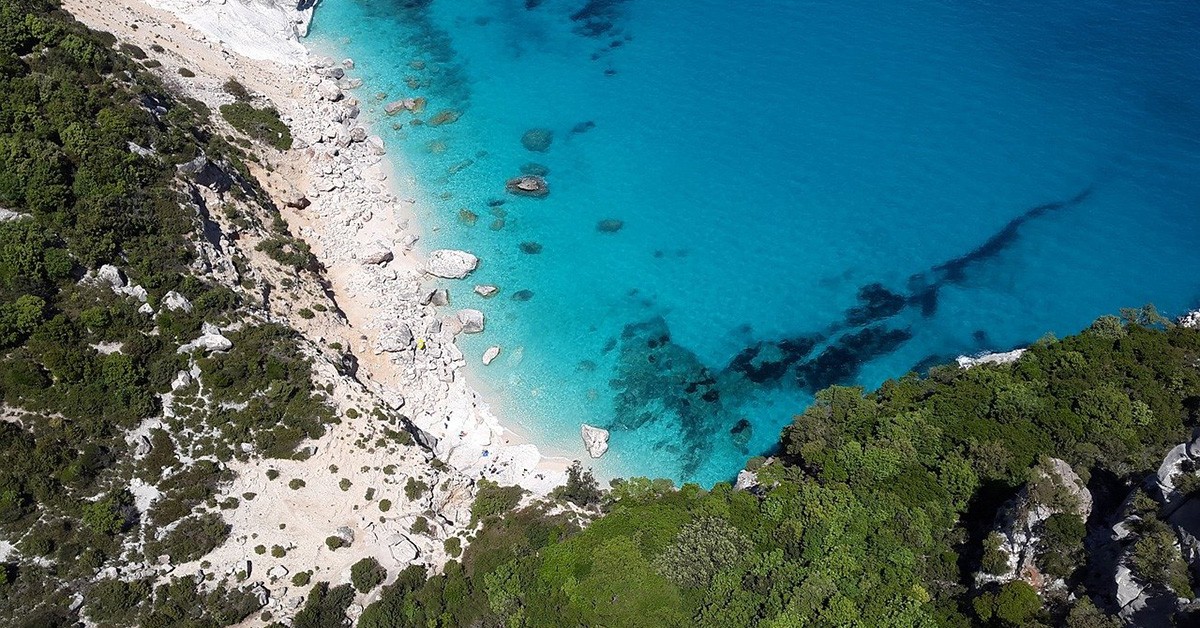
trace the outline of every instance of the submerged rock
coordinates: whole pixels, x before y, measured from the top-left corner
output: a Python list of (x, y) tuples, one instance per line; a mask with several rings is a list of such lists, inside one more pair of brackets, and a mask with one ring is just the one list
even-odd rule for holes
[(585, 448), (592, 458), (599, 458), (607, 452), (608, 448), (608, 442), (610, 435), (609, 431), (584, 423), (581, 427), (581, 434)]
[(526, 302), (532, 299), (534, 295), (533, 291), (526, 289), (516, 291), (512, 296), (513, 301)]
[(479, 217), (476, 213), (464, 208), (459, 210), (458, 216), (461, 223), (467, 226), (474, 226), (477, 222)]
[(619, 231), (623, 228), (624, 222), (618, 219), (607, 219), (597, 222), (596, 230), (602, 233), (615, 233)]
[(543, 198), (549, 195), (549, 189), (548, 184), (545, 179), (540, 176), (534, 175), (525, 175), (510, 179), (506, 183), (506, 190), (510, 193), (517, 195), (538, 198)]
[(550, 170), (547, 166), (533, 162), (524, 163), (520, 168), (520, 172), (524, 175), (529, 175), (543, 177), (547, 176), (550, 172)]
[(475, 255), (464, 251), (449, 249), (440, 249), (431, 252), (427, 263), (427, 271), (434, 276), (452, 279), (460, 279), (465, 277), (477, 268), (479, 260)]
[(520, 250), (524, 253), (532, 255), (540, 254), (543, 250), (543, 246), (539, 243), (531, 241), (523, 242), (519, 245)]
[(443, 110), (432, 117), (427, 123), (431, 126), (439, 126), (456, 122), (461, 116), (459, 112), (452, 110)]
[(553, 131), (548, 129), (540, 128), (536, 128), (528, 130), (524, 133), (521, 139), (522, 145), (528, 150), (534, 152), (546, 152), (550, 147), (553, 140)]

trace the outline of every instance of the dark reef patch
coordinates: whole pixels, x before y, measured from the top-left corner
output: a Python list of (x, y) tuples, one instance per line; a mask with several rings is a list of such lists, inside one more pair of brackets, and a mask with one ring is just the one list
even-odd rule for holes
[(570, 16), (571, 21), (576, 23), (575, 32), (586, 37), (601, 38), (617, 29), (617, 22), (623, 18), (623, 6), (627, 0), (588, 0), (585, 4)]
[(801, 387), (811, 393), (836, 384), (849, 382), (858, 375), (863, 365), (875, 358), (892, 352), (912, 337), (911, 331), (907, 329), (887, 329), (881, 326), (873, 326), (842, 336), (828, 346), (814, 359), (799, 366), (797, 380)]

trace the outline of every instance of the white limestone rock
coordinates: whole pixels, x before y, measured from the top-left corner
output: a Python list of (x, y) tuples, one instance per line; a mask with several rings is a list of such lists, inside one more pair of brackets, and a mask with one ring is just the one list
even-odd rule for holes
[(489, 298), (495, 295), (499, 289), (497, 286), (488, 284), (483, 284), (474, 286), (474, 292), (484, 298)]
[(610, 435), (609, 431), (584, 423), (581, 427), (581, 434), (585, 448), (592, 458), (599, 458), (607, 452), (609, 446), (608, 442)]
[(416, 545), (407, 537), (403, 535), (396, 535), (400, 538), (395, 539), (389, 546), (389, 551), (393, 559), (398, 563), (403, 565), (407, 565), (413, 562), (420, 556), (420, 552)]
[(457, 317), (462, 326), (460, 332), (469, 334), (476, 333), (481, 333), (484, 329), (484, 315), (481, 311), (473, 309), (464, 309), (457, 312)]
[(364, 252), (360, 258), (360, 262), (364, 265), (377, 265), (392, 261), (394, 259), (394, 255), (392, 251), (381, 245), (377, 245)]
[(182, 311), (188, 313), (192, 312), (193, 307), (191, 302), (186, 297), (173, 290), (165, 294), (162, 301), (163, 307), (170, 311)]
[(405, 323), (401, 322), (388, 329), (383, 333), (379, 337), (376, 349), (376, 353), (394, 353), (407, 350), (413, 346), (414, 340), (414, 336), (409, 326)]
[(958, 366), (965, 369), (984, 364), (1000, 365), (1013, 363), (1019, 359), (1027, 349), (1022, 348), (1011, 351), (1000, 353), (986, 353), (975, 356), (960, 356), (956, 358)]
[(194, 341), (182, 345), (178, 350), (179, 353), (186, 353), (198, 348), (206, 352), (223, 351), (227, 351), (232, 348), (233, 342), (221, 335), (219, 328), (207, 322), (202, 325), (202, 335)]
[(482, 361), (485, 366), (491, 364), (500, 354), (501, 350), (499, 346), (490, 346), (483, 354)]
[(463, 279), (477, 268), (479, 260), (475, 255), (464, 251), (448, 249), (440, 249), (431, 252), (427, 263), (427, 272), (438, 277), (450, 279)]

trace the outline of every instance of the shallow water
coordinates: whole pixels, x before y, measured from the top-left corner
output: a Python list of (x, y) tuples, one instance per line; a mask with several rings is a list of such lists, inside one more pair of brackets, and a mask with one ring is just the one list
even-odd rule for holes
[[(1071, 334), (1103, 314), (1149, 302), (1174, 315), (1200, 301), (1196, 277), (1200, 149), (1200, 6), (1193, 2), (872, 2), (651, 2), (647, 0), (492, 0), (322, 0), (311, 41), (353, 58), (366, 85), (357, 95), (390, 143), (413, 167), (426, 194), (423, 248), (454, 247), (475, 251), (485, 262), (471, 279), (451, 285), (455, 307), (478, 307), (488, 315), (487, 332), (461, 340), (469, 356), (499, 344), (505, 353), (488, 368), (472, 360), (472, 375), (490, 389), (501, 418), (519, 423), (539, 441), (583, 457), (579, 423), (612, 428), (611, 451), (595, 465), (599, 476), (637, 474), (711, 483), (732, 477), (750, 455), (766, 452), (815, 389), (833, 382), (872, 385), (960, 354), (1017, 347), (1048, 333)], [(530, 161), (548, 168), (549, 197), (535, 200), (506, 194), (504, 183)], [(382, 104), (409, 95), (429, 99), (425, 113), (385, 116)], [(521, 135), (531, 128), (550, 129), (554, 138), (545, 153), (525, 149)], [(470, 292), (475, 283), (497, 283), (500, 295), (486, 301)], [(461, 116), (451, 124), (422, 126), (444, 110)], [(601, 220), (623, 221), (615, 233), (598, 229)]]

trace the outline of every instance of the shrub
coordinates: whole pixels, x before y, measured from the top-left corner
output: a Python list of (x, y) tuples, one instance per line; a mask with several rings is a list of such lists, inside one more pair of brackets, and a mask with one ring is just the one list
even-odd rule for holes
[(295, 479), (290, 480), (288, 485), (290, 489), (294, 490), (298, 490), (306, 486), (306, 482), (302, 479), (298, 478), (293, 478)]
[(278, 545), (273, 545), (271, 549), (271, 553), (272, 557), (279, 559), (285, 557), (287, 552), (282, 546)]
[(343, 492), (347, 492), (352, 486), (352, 482), (347, 478), (342, 478), (339, 482), (339, 487)]
[(232, 104), (222, 105), (219, 110), (223, 118), (238, 131), (255, 140), (261, 141), (279, 150), (287, 150), (291, 148), (293, 141), (291, 131), (280, 118), (278, 113), (274, 108), (260, 109), (245, 102), (237, 102)]
[(194, 560), (208, 553), (224, 542), (228, 536), (229, 527), (218, 513), (206, 513), (186, 518), (180, 521), (175, 528), (160, 541), (147, 543), (147, 552), (151, 557), (166, 553), (174, 563), (182, 563)]
[(302, 571), (304, 572), (299, 572), (293, 575), (291, 581), (294, 586), (306, 586), (310, 581), (312, 575), (310, 571)]
[(458, 558), (462, 552), (461, 539), (455, 535), (444, 540), (443, 546), (448, 555), (453, 558)]
[(251, 96), (248, 90), (240, 82), (233, 78), (229, 78), (223, 85), (223, 90), (228, 94), (234, 97), (237, 101), (246, 102), (250, 100)]
[(428, 521), (424, 516), (418, 516), (410, 528), (410, 532), (417, 534), (429, 534), (430, 528)]
[(378, 506), (381, 512), (387, 512), (391, 509), (392, 505), (391, 500), (387, 499), (383, 499), (379, 502)]
[(346, 545), (345, 541), (341, 537), (337, 536), (329, 536), (325, 541), (325, 543), (330, 550), (336, 550)]
[(409, 501), (415, 501), (420, 498), (423, 494), (429, 490), (429, 486), (424, 482), (411, 477), (409, 477), (405, 485), (404, 492)]
[(351, 566), (351, 581), (355, 589), (361, 593), (366, 593), (372, 590), (386, 579), (387, 573), (385, 568), (375, 559), (371, 557), (367, 557), (362, 559)]
[(521, 500), (524, 490), (517, 486), (502, 486), (485, 478), (479, 481), (476, 497), (471, 507), (471, 525), (488, 517), (500, 515), (513, 509)]
[(306, 308), (302, 308), (297, 312), (299, 316), (303, 319), (310, 320), (314, 318), (315, 316), (314, 312), (310, 309)]
[(185, 67), (180, 67), (178, 71), (179, 75), (186, 78), (193, 78), (196, 76), (193, 71)]

